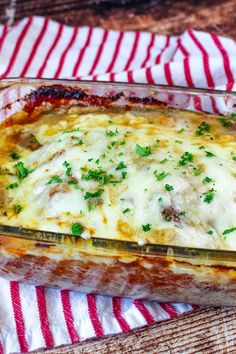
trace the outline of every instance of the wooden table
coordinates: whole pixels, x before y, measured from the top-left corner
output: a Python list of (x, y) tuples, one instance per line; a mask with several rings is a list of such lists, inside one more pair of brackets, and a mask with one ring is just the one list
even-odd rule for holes
[[(82, 25), (97, 26), (121, 30), (145, 30), (165, 34), (178, 34), (190, 27), (197, 29), (211, 31), (221, 35), (236, 38), (236, 0), (181, 0), (161, 0), (157, 1), (151, 0), (136, 1), (120, 0), (87, 1), (63, 0), (0, 0), (0, 22), (11, 24), (16, 20), (25, 16), (34, 15), (48, 16), (52, 18), (71, 25)], [(159, 353), (175, 353), (187, 354), (194, 353), (236, 353), (236, 310), (228, 308), (222, 309), (209, 307), (193, 313), (184, 315), (172, 320), (155, 324), (148, 328), (139, 329), (126, 334), (117, 335), (96, 340), (89, 340), (79, 345), (69, 346), (49, 351), (54, 354), (61, 353), (117, 353)]]

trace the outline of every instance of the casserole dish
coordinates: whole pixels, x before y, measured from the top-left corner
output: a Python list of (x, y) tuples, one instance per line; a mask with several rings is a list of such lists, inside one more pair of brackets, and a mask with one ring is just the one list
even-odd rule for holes
[[(107, 295), (123, 296), (153, 300), (218, 305), (236, 305), (236, 274), (235, 169), (236, 149), (235, 130), (236, 94), (222, 91), (192, 90), (175, 87), (87, 82), (23, 79), (1, 80), (0, 107), (1, 130), (0, 155), (1, 168), (0, 185), (1, 190), (0, 241), (0, 276), (17, 281)], [(201, 114), (192, 111), (206, 112)]]

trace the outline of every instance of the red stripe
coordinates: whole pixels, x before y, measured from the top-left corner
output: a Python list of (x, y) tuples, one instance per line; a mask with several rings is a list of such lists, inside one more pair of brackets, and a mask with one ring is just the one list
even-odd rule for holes
[(61, 23), (58, 27), (58, 31), (56, 36), (45, 58), (43, 63), (38, 72), (36, 76), (38, 78), (42, 77), (48, 61), (59, 40), (61, 37), (63, 29), (63, 25)]
[(79, 341), (79, 337), (74, 324), (74, 320), (71, 308), (70, 298), (69, 291), (67, 290), (62, 290), (61, 293), (61, 299), (63, 310), (65, 320), (70, 338), (72, 343), (80, 342)]
[(79, 28), (75, 27), (72, 34), (70, 41), (64, 51), (61, 56), (57, 70), (55, 74), (54, 73), (54, 78), (58, 78), (59, 77), (63, 67), (65, 60), (67, 54), (70, 49), (73, 45), (76, 39), (78, 31), (78, 29)]
[(12, 68), (14, 64), (18, 53), (20, 49), (22, 43), (32, 23), (33, 19), (32, 15), (31, 17), (29, 17), (25, 25), (22, 30), (20, 35), (17, 40), (13, 53), (10, 60), (7, 68), (3, 74), (0, 76), (5, 77), (8, 75)]
[(120, 298), (114, 297), (113, 296), (112, 301), (113, 313), (119, 324), (119, 325), (123, 332), (129, 332), (131, 329), (129, 325), (123, 316), (121, 312), (121, 302)]
[(161, 50), (159, 54), (156, 59), (155, 64), (159, 64), (161, 60), (161, 58), (165, 50), (166, 50), (170, 43), (170, 38), (168, 35), (166, 38), (166, 41), (165, 45)]
[(124, 71), (127, 71), (129, 68), (135, 56), (137, 50), (139, 38), (140, 38), (140, 32), (136, 32), (135, 35), (135, 37), (131, 53), (127, 62), (125, 66)]
[(49, 20), (47, 17), (45, 20), (44, 18), (44, 23), (42, 28), (36, 40), (32, 49), (29, 57), (20, 75), (21, 76), (25, 76), (26, 73), (34, 57), (41, 42), (46, 31), (48, 26)]
[(223, 60), (224, 67), (225, 73), (227, 77), (228, 82), (227, 85), (227, 90), (232, 90), (234, 82), (234, 79), (232, 71), (231, 72), (229, 57), (227, 52), (223, 46), (219, 38), (219, 37), (212, 33), (211, 32), (211, 36), (215, 44), (219, 50), (222, 56)]
[(169, 84), (167, 85), (173, 86), (172, 74), (171, 73), (170, 67), (170, 63), (165, 63), (164, 66), (164, 71), (167, 83)]
[(21, 352), (28, 352), (28, 345), (25, 334), (25, 328), (23, 316), (22, 311), (20, 296), (19, 289), (19, 285), (17, 282), (11, 281), (10, 284), (10, 288), (11, 298), (14, 315), (16, 327), (16, 331)]
[(98, 315), (95, 296), (91, 294), (87, 294), (86, 296), (87, 298), (88, 310), (89, 314), (96, 336), (99, 337), (104, 335), (104, 332), (100, 321)]
[(110, 76), (110, 81), (114, 82), (115, 80), (115, 73), (111, 73)]
[[(183, 59), (184, 70), (186, 81), (189, 87), (195, 87), (194, 82), (193, 82), (190, 68), (189, 61), (190, 54), (189, 53), (183, 45), (180, 39), (178, 39), (178, 46), (181, 51), (185, 57), (184, 61)], [(200, 97), (196, 96), (193, 97), (194, 102), (194, 106), (196, 110), (202, 110), (202, 106)]]
[(84, 56), (86, 50), (90, 43), (92, 35), (93, 29), (94, 28), (89, 28), (88, 34), (87, 37), (85, 44), (81, 49), (79, 56), (73, 70), (73, 74), (71, 75), (76, 76), (79, 68)]
[(124, 36), (124, 32), (120, 32), (116, 45), (115, 50), (113, 55), (112, 60), (106, 71), (106, 73), (108, 73), (112, 71), (114, 66), (119, 53), (122, 41)]
[(5, 39), (8, 32), (8, 29), (7, 25), (4, 25), (2, 34), (0, 40), (0, 52), (1, 50), (1, 49)]
[(171, 318), (176, 317), (178, 314), (175, 309), (170, 305), (172, 304), (166, 303), (159, 303), (159, 304), (162, 308), (169, 316)]
[(4, 351), (2, 343), (0, 341), (0, 354), (4, 354)]
[(181, 40), (179, 38), (178, 40), (178, 44), (179, 48), (185, 57), (184, 61), (183, 59), (184, 70), (186, 81), (189, 87), (194, 87), (194, 85), (191, 74), (189, 63), (189, 53), (182, 44)]
[(46, 304), (46, 300), (45, 295), (44, 288), (40, 286), (36, 287), (36, 295), (40, 322), (42, 334), (45, 342), (46, 347), (50, 348), (54, 347), (54, 343), (51, 331), (49, 324), (47, 309)]
[(139, 311), (142, 315), (146, 321), (148, 325), (152, 325), (155, 321), (153, 317), (142, 301), (138, 300), (134, 300), (134, 304)]
[(150, 84), (155, 84), (155, 82), (152, 75), (151, 68), (152, 67), (148, 67), (146, 70), (146, 74), (147, 82)]
[(151, 54), (151, 50), (154, 44), (155, 39), (155, 35), (153, 32), (151, 35), (151, 39), (147, 49), (147, 54), (145, 59), (142, 65), (141, 64), (141, 68), (145, 67), (150, 58)]
[(102, 41), (100, 45), (94, 61), (92, 68), (90, 70), (89, 75), (92, 75), (94, 72), (96, 68), (102, 54), (104, 47), (105, 44), (109, 33), (110, 32), (106, 30), (103, 35)]
[(207, 52), (200, 42), (193, 33), (193, 31), (192, 30), (188, 30), (188, 32), (193, 41), (199, 49), (201, 51), (203, 58), (203, 62), (204, 70), (206, 77), (208, 85), (208, 87), (213, 88), (214, 88), (214, 83), (212, 75), (210, 69), (209, 61), (209, 57)]
[(127, 79), (129, 83), (132, 82), (130, 83), (134, 82), (133, 75), (133, 70), (132, 72), (131, 70), (127, 72)]

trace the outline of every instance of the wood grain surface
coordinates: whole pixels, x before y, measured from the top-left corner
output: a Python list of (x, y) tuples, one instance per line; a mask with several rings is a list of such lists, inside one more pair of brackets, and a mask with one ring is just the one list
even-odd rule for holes
[[(189, 27), (201, 30), (212, 31), (218, 34), (236, 38), (236, 0), (178, 0), (174, 1), (168, 0), (161, 0), (157, 1), (151, 0), (136, 1), (132, 0), (100, 0), (66, 0), (0, 0), (0, 22), (11, 25), (17, 20), (30, 15), (49, 16), (54, 19), (70, 25), (79, 25), (98, 26), (120, 30), (143, 30), (155, 32), (161, 34), (179, 34)], [(61, 347), (47, 352), (54, 354), (71, 354), (75, 353), (92, 354), (96, 353), (103, 354), (107, 353), (116, 354), (132, 353), (185, 354), (201, 353), (205, 354), (222, 353), (236, 353), (236, 310), (229, 308), (209, 308), (183, 315), (175, 319), (155, 324), (153, 326), (139, 329), (127, 334), (123, 334), (102, 338), (98, 340), (89, 340), (77, 345)]]
[(106, 28), (128, 30), (145, 30), (165, 34), (179, 34), (187, 28), (192, 28), (213, 31), (219, 34), (236, 37), (236, 0), (187, 0), (145, 0), (141, 1), (115, 0), (86, 0), (53, 0), (0, 0), (0, 22), (6, 22), (11, 23), (25, 16), (33, 15), (49, 16), (52, 18), (71, 25), (79, 25), (100, 26)]

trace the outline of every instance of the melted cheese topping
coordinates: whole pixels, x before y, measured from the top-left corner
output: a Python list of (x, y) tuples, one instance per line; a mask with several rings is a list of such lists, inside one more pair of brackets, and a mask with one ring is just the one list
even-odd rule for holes
[(153, 111), (147, 115), (141, 112), (102, 112), (96, 109), (86, 112), (80, 108), (66, 108), (42, 114), (35, 123), (16, 124), (9, 127), (2, 127), (0, 134), (0, 208), (0, 223), (48, 231), (72, 233), (86, 237), (101, 237), (135, 241), (141, 244), (148, 242), (193, 247), (236, 250), (236, 144), (234, 123), (228, 124), (222, 119), (212, 116), (175, 110)]

